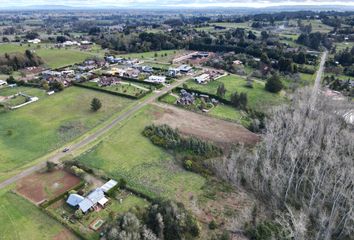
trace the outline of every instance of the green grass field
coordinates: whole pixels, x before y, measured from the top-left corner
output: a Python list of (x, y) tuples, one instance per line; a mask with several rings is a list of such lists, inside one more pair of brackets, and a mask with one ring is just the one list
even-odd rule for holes
[(36, 50), (36, 52), (44, 61), (50, 68), (58, 68), (73, 64), (82, 62), (88, 58), (93, 56), (94, 55), (87, 52), (86, 52), (73, 49), (46, 49), (43, 48)]
[[(44, 91), (38, 90), (35, 96), (39, 97), (39, 101), (19, 109), (7, 112), (0, 113), (0, 180), (4, 179), (12, 171), (41, 156), (60, 147), (98, 125), (106, 120), (115, 113), (119, 112), (134, 102), (131, 100), (95, 91), (76, 87), (71, 87), (61, 92), (48, 97)], [(102, 108), (97, 112), (90, 111), (90, 103), (93, 97), (99, 98), (102, 103)]]
[(42, 95), (43, 95), (43, 91), (37, 88), (22, 87), (20, 86), (18, 87), (11, 88), (9, 87), (1, 88), (0, 91), (0, 96), (8, 96), (16, 94), (20, 92), (31, 96)]
[(25, 44), (19, 45), (21, 44), (0, 44), (0, 54), (20, 52), (24, 52), (27, 48), (35, 51), (43, 60), (45, 64), (52, 68), (57, 68), (81, 62), (88, 58), (99, 53), (93, 52), (89, 52), (81, 51), (75, 48), (67, 48), (69, 49), (61, 48), (63, 49), (51, 48), (53, 46), (49, 44), (41, 44), (37, 45), (31, 44), (32, 45)]
[(205, 85), (196, 83), (193, 80), (189, 80), (187, 83), (188, 88), (197, 90), (212, 94), (216, 94), (218, 86), (223, 82), (227, 91), (224, 97), (229, 100), (232, 94), (236, 91), (239, 93), (243, 92), (247, 93), (248, 99), (248, 106), (258, 110), (262, 110), (266, 109), (270, 106), (280, 104), (286, 100), (281, 94), (276, 94), (268, 92), (264, 88), (264, 82), (258, 81), (253, 81), (253, 88), (246, 87), (246, 81), (245, 79), (235, 75), (230, 75), (221, 78), (215, 81), (212, 81)]
[[(234, 108), (230, 106), (222, 104), (219, 104), (208, 111), (206, 114), (214, 117), (226, 120), (233, 121), (237, 122), (245, 126), (248, 126), (249, 122), (247, 115), (242, 113), (241, 111)], [(161, 102), (167, 103), (173, 105), (177, 104), (176, 103), (177, 99), (174, 95), (169, 94), (160, 99)]]
[(183, 50), (163, 50), (161, 51), (153, 51), (140, 53), (136, 53), (124, 54), (118, 56), (120, 57), (129, 59), (133, 59), (135, 58), (144, 60), (149, 60), (162, 61), (167, 63), (168, 62), (172, 60), (176, 54), (179, 54), (185, 51)]
[(32, 240), (43, 240), (52, 239), (62, 232), (66, 231), (65, 239), (75, 239), (63, 226), (42, 212), (35, 206), (21, 197), (13, 193), (6, 190), (0, 190), (0, 240), (17, 240), (21, 239)]
[(187, 199), (190, 193), (197, 194), (201, 193), (201, 189), (205, 182), (204, 178), (197, 174), (185, 171), (176, 161), (173, 156), (168, 153), (164, 150), (152, 144), (149, 139), (143, 136), (142, 132), (145, 126), (152, 124), (155, 115), (160, 116), (162, 109), (154, 106), (148, 106), (141, 110), (121, 127), (115, 129), (111, 136), (102, 142), (91, 150), (77, 158), (78, 161), (92, 168), (101, 170), (105, 172), (110, 176), (116, 179), (123, 177), (128, 181), (128, 186), (139, 190), (153, 197), (160, 196), (182, 201)]
[(136, 84), (134, 83), (122, 82), (125, 84), (120, 84), (116, 85), (101, 87), (95, 82), (86, 82), (81, 85), (83, 85), (88, 86), (100, 89), (104, 89), (108, 91), (115, 92), (132, 96), (136, 96), (137, 97), (149, 91), (148, 85), (145, 85), (137, 83)]

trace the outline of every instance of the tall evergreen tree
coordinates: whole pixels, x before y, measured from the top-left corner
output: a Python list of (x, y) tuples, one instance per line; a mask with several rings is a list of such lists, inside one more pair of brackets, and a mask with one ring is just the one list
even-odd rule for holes
[(96, 112), (97, 111), (102, 107), (102, 105), (101, 101), (97, 98), (93, 98), (91, 102), (91, 110)]
[(283, 86), (283, 85), (278, 74), (276, 73), (274, 73), (267, 81), (266, 86), (265, 84), (265, 89), (270, 92), (275, 93), (277, 93), (282, 90)]

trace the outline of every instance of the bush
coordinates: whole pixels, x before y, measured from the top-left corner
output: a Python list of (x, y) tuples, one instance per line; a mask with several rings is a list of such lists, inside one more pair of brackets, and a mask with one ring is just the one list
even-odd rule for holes
[(212, 220), (209, 224), (209, 229), (213, 230), (217, 228), (217, 222), (216, 224), (215, 220)]
[(282, 90), (283, 86), (283, 85), (278, 75), (278, 74), (275, 73), (268, 79), (266, 84), (265, 85), (265, 89), (270, 92), (275, 93), (277, 93)]

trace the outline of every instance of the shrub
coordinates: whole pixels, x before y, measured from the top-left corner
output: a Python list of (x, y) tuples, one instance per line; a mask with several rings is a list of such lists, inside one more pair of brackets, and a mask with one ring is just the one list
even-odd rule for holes
[(217, 228), (217, 222), (216, 224), (215, 220), (212, 220), (209, 224), (209, 229), (213, 230)]

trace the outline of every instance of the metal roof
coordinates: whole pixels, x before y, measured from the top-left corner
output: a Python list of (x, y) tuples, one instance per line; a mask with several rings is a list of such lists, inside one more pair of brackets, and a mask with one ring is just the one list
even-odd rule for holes
[(80, 204), (79, 203), (83, 201), (84, 199), (85, 198), (77, 194), (70, 194), (66, 202), (67, 203), (72, 206), (76, 206)]
[(106, 193), (107, 192), (118, 184), (117, 181), (110, 179), (112, 180), (110, 180), (103, 185), (101, 187), (102, 191)]
[(99, 188), (97, 188), (92, 192), (82, 201), (79, 204), (80, 209), (84, 212), (85, 212), (95, 205), (96, 204), (102, 199), (105, 198), (103, 190)]

